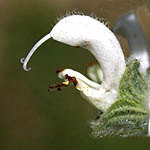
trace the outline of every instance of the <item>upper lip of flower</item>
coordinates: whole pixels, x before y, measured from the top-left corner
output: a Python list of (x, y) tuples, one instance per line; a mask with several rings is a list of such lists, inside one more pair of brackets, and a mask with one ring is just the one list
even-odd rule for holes
[(119, 43), (117, 39), (113, 33), (102, 23), (95, 19), (88, 16), (73, 15), (65, 18), (59, 21), (54, 27), (51, 32), (44, 37), (38, 42), (35, 45), (31, 50), (24, 61), (22, 58), (22, 61), (24, 70), (28, 71), (27, 67), (27, 63), (32, 55), (39, 46), (47, 40), (51, 38), (60, 42), (65, 43), (72, 46), (79, 46), (83, 47), (87, 49), (95, 56), (101, 67), (103, 74), (103, 79), (101, 85), (88, 79), (84, 76), (78, 72), (70, 69), (58, 70), (58, 76), (66, 81), (67, 80), (73, 82), (77, 89), (81, 92), (83, 96), (87, 98), (89, 102), (93, 104), (97, 108), (105, 112), (109, 106), (114, 102), (117, 96), (119, 82), (125, 68), (125, 61), (123, 53)]

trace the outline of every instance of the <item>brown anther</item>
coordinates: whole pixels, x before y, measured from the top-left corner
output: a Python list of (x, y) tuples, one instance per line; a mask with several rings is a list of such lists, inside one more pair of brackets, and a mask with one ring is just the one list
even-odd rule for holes
[(98, 63), (96, 62), (90, 62), (89, 64), (88, 62), (88, 67), (90, 67)]
[(75, 48), (79, 48), (81, 46), (74, 46)]
[(63, 87), (65, 87), (68, 86), (62, 83), (60, 84), (58, 84), (53, 86), (49, 86), (48, 91), (50, 91), (52, 89), (57, 89), (59, 91), (61, 91), (62, 86)]
[(66, 73), (65, 77), (68, 81), (73, 83), (75, 87), (78, 83), (78, 82), (75, 77), (72, 77), (67, 74)]
[(60, 69), (56, 70), (56, 72), (57, 74), (65, 70), (63, 69)]

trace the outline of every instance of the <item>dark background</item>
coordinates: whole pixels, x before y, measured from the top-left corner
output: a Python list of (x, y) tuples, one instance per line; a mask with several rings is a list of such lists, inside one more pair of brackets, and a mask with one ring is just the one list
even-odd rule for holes
[[(141, 6), (148, 7), (150, 3), (149, 0), (93, 0), (91, 1), (83, 0), (23, 0), (0, 0), (0, 150), (81, 150), (100, 149), (115, 150), (122, 149), (120, 150), (134, 149), (138, 150), (143, 149), (149, 149), (150, 145), (150, 138), (126, 138), (112, 137), (100, 139), (94, 139), (91, 135), (91, 130), (89, 126), (89, 121), (95, 118), (97, 114), (97, 111), (81, 97), (78, 91), (72, 86), (66, 88), (59, 92), (48, 92), (48, 86), (54, 83), (61, 82), (55, 73), (56, 69), (65, 68), (72, 68), (86, 75), (86, 69), (89, 62), (95, 61), (94, 57), (87, 51), (80, 48), (78, 49), (62, 44), (52, 40), (48, 41), (40, 47), (32, 58), (29, 64), (33, 69), (29, 72), (25, 72), (20, 63), (20, 58), (25, 57), (34, 44), (42, 37), (48, 33), (56, 22), (56, 18), (63, 16), (68, 11), (74, 10), (81, 11), (89, 15), (93, 12), (100, 17), (106, 18), (110, 23), (110, 27), (112, 27), (116, 20), (121, 16), (131, 10), (135, 10)], [(146, 19), (141, 23), (149, 25), (150, 20)]]

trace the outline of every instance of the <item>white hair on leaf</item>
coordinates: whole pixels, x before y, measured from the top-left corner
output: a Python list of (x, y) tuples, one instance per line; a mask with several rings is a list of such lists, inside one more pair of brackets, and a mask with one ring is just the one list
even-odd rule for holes
[[(102, 23), (96, 19), (88, 16), (82, 15), (72, 15), (66, 17), (62, 19), (54, 26), (52, 30), (48, 35), (45, 41), (52, 38), (57, 41), (76, 47), (80, 46), (90, 51), (95, 57), (100, 65), (103, 72), (103, 79), (101, 84), (91, 81), (84, 76), (74, 70), (68, 69), (63, 70), (58, 73), (59, 77), (64, 79), (66, 81), (65, 75), (68, 75), (68, 77), (75, 78), (77, 82), (76, 88), (80, 91), (84, 97), (97, 108), (102, 111), (106, 111), (117, 98), (118, 88), (119, 82), (125, 68), (125, 61), (123, 53), (119, 43), (117, 39), (113, 33)], [(35, 51), (40, 45), (40, 42), (38, 42), (38, 47), (34, 46), (31, 50), (29, 54), (26, 58), (24, 62), (24, 69), (27, 70), (26, 66), (29, 59)], [(43, 43), (43, 39), (41, 43)]]

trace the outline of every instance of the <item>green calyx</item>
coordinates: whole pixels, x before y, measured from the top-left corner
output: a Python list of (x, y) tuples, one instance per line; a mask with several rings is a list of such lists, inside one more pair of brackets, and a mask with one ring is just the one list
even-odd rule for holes
[(110, 106), (108, 110), (101, 115), (99, 120), (93, 121), (92, 125), (91, 125), (93, 132), (92, 132), (95, 137), (113, 136), (117, 135), (125, 137), (132, 136), (142, 136), (147, 135), (148, 125), (148, 120), (147, 99), (147, 83), (144, 76), (139, 71), (139, 67), (140, 63), (139, 62), (135, 60), (127, 63), (125, 71), (120, 81), (119, 88), (119, 93), (118, 98), (115, 102), (115, 103)]

